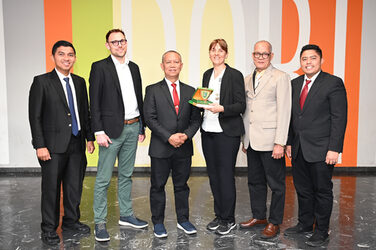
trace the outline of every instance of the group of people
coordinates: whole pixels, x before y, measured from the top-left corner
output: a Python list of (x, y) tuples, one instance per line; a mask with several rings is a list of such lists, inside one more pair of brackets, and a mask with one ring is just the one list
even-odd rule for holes
[[(299, 204), (298, 222), (296, 226), (285, 230), (284, 235), (313, 233), (306, 243), (316, 247), (328, 241), (329, 222), (333, 203), (332, 184), (332, 172), (342, 150), (347, 117), (346, 91), (342, 80), (321, 70), (323, 61), (321, 49), (316, 45), (307, 45), (302, 48), (300, 56), (301, 68), (304, 74), (291, 81), (288, 74), (273, 67), (271, 63), (273, 58), (272, 45), (267, 41), (257, 41), (252, 56), (255, 68), (252, 74), (244, 78), (242, 73), (226, 64), (228, 45), (224, 39), (214, 39), (209, 46), (209, 58), (214, 66), (203, 74), (202, 86), (214, 90), (209, 98), (210, 105), (200, 108), (188, 103), (196, 89), (180, 81), (179, 75), (183, 65), (181, 56), (177, 51), (171, 50), (164, 53), (160, 64), (165, 76), (160, 82), (147, 86), (143, 101), (141, 76), (138, 66), (126, 58), (127, 40), (123, 31), (119, 29), (111, 29), (106, 35), (106, 46), (110, 53), (108, 57), (92, 64), (89, 81), (90, 105), (84, 79), (70, 72), (76, 60), (76, 53), (73, 45), (65, 40), (54, 43), (51, 54), (56, 67), (51, 72), (35, 77), (30, 90), (29, 101), (29, 117), (33, 144), (42, 170), (41, 225), (43, 242), (50, 245), (60, 243), (56, 230), (59, 224), (61, 185), (63, 189), (64, 216), (61, 229), (85, 234), (90, 233), (90, 227), (80, 222), (80, 203), (86, 166), (85, 147), (89, 153), (93, 153), (95, 138), (99, 147), (99, 154), (93, 204), (95, 229), (94, 233), (96, 241), (109, 241), (110, 237), (106, 228), (107, 206), (107, 193), (116, 159), (118, 159), (118, 196), (120, 215), (118, 224), (142, 229), (148, 226), (147, 222), (135, 216), (132, 206), (131, 190), (137, 143), (145, 140), (145, 126), (151, 130), (149, 153), (151, 164), (150, 204), (154, 235), (159, 238), (167, 237), (168, 233), (164, 225), (165, 207), (166, 201), (165, 186), (171, 172), (174, 189), (177, 228), (188, 234), (194, 234), (198, 231), (189, 220), (189, 188), (187, 184), (190, 174), (193, 151), (192, 138), (200, 127), (202, 146), (214, 202), (214, 219), (207, 224), (207, 229), (222, 235), (228, 234), (236, 227), (235, 218), (236, 189), (234, 176), (237, 155), (240, 147), (248, 156), (248, 183), (252, 214), (252, 219), (240, 223), (240, 228), (251, 228), (260, 225), (264, 227), (260, 237), (267, 239), (275, 237), (283, 220), (285, 196), (285, 154), (292, 159), (292, 171)], [(266, 202), (268, 185), (272, 192), (268, 219)]]

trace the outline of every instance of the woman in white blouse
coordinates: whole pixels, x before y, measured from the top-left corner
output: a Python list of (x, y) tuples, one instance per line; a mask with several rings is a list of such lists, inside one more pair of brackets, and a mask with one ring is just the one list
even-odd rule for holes
[(203, 153), (204, 153), (210, 184), (214, 199), (214, 206), (215, 218), (207, 225), (207, 229), (222, 235), (227, 234), (236, 226), (234, 217), (236, 197), (235, 180), (234, 176), (236, 159), (240, 144), (240, 138), (244, 133), (244, 128), (241, 115), (245, 110), (246, 106), (245, 98), (244, 81), (242, 73), (226, 64), (225, 61), (228, 55), (228, 47), (225, 39), (214, 39), (209, 46), (209, 56), (214, 67), (205, 72), (203, 76), (203, 86), (214, 90), (208, 100), (214, 102), (204, 110), (203, 121), (201, 128), (202, 142)]

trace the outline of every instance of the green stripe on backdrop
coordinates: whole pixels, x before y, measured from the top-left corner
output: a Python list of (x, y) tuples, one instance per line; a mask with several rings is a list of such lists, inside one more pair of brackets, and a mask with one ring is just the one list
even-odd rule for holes
[[(93, 62), (101, 59), (107, 57), (109, 53), (105, 46), (105, 35), (113, 26), (113, 12), (112, 1), (108, 0), (72, 0), (72, 31), (73, 43), (77, 52), (77, 60), (74, 69), (74, 73), (79, 75), (85, 78), (87, 86), (89, 77), (91, 65)], [(96, 149), (93, 155), (88, 155), (88, 166), (96, 166), (98, 157), (98, 147), (96, 144)]]

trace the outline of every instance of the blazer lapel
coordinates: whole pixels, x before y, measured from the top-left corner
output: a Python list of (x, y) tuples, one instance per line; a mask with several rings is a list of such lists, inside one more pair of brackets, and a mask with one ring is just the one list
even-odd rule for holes
[(67, 102), (65, 93), (60, 80), (55, 70), (54, 68), (54, 70), (50, 72), (50, 80), (52, 85), (53, 85), (57, 92), (59, 97), (63, 103), (66, 109), (69, 110), (69, 107)]
[(71, 74), (71, 75), (75, 89), (76, 95), (76, 101), (77, 109), (79, 113), (78, 116), (81, 112), (81, 107), (80, 102), (79, 100), (82, 95), (81, 88), (79, 88), (79, 83), (78, 85), (79, 80), (75, 75)]
[(256, 97), (259, 92), (267, 85), (269, 81), (272, 76), (272, 71), (273, 67), (274, 66), (270, 65), (269, 66), (266, 70), (261, 78), (259, 83), (254, 92)]
[[(307, 106), (309, 106), (309, 105), (311, 101), (314, 97), (322, 85), (322, 81), (324, 77), (322, 72), (319, 73), (319, 74), (313, 83), (313, 84), (310, 89), (307, 96), (305, 101), (304, 104), (303, 108), (302, 113), (305, 111)], [(304, 82), (304, 77), (303, 80)], [(302, 83), (303, 85), (303, 82)]]
[(107, 64), (109, 72), (112, 76), (114, 80), (115, 86), (120, 96), (122, 96), (120, 84), (116, 69), (116, 68), (112, 59), (110, 55), (108, 58), (107, 56)]
[(246, 83), (245, 81), (246, 88), (244, 89), (248, 90), (247, 93), (248, 94), (250, 98), (254, 98), (255, 94), (253, 87), (253, 78), (252, 75)]
[(168, 85), (167, 87), (167, 83), (164, 79), (160, 84), (160, 86), (162, 90), (162, 92), (170, 106), (173, 110), (176, 115), (176, 113), (175, 108), (173, 102), (169, 89)]
[(137, 99), (137, 95), (141, 90), (139, 89), (139, 85), (137, 84), (138, 80), (137, 82), (138, 79), (134, 78), (136, 77), (136, 70), (131, 62), (127, 65), (129, 65), (129, 67), (131, 74), (133, 82), (135, 94)]
[(187, 89), (186, 91), (187, 85), (181, 82), (180, 83), (180, 97), (179, 108), (178, 117), (180, 116), (186, 105), (191, 105), (187, 102), (193, 97), (187, 94)]

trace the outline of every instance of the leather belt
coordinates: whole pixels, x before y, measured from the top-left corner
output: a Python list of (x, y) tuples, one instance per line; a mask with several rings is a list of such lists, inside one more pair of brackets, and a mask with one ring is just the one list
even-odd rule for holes
[(128, 125), (132, 124), (136, 122), (139, 122), (139, 117), (137, 117), (132, 119), (126, 120), (124, 120), (124, 124)]

